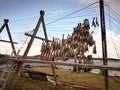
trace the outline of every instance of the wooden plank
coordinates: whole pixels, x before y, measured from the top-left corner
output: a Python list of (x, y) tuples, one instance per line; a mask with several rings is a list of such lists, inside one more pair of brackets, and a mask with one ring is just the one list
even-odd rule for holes
[(9, 38), (12, 48), (14, 55), (17, 56), (17, 55), (14, 44), (13, 45), (13, 40), (11, 35), (9, 27), (6, 19), (3, 21), (6, 23), (6, 27)]
[[(30, 73), (31, 75), (31, 73), (38, 74), (46, 76), (53, 76), (55, 75), (43, 72), (31, 70), (26, 70), (25, 74), (26, 73)], [(58, 75), (55, 76), (58, 77)]]
[(27, 70), (27, 72), (32, 79), (40, 80), (45, 81), (47, 81), (47, 76), (46, 78), (47, 74), (46, 73), (35, 71)]
[[(115, 58), (107, 58), (108, 59), (108, 61), (120, 61), (120, 59), (115, 59)], [(92, 60), (103, 60), (103, 58), (92, 58)], [(57, 57), (57, 60), (62, 60), (62, 57)], [(82, 57), (79, 57), (79, 59), (87, 59), (87, 58), (82, 58)], [(71, 57), (70, 59), (75, 59)], [(78, 58), (77, 58), (78, 59)], [(68, 60), (69, 60), (69, 59)]]
[[(9, 41), (5, 40), (0, 40), (2, 42), (12, 43)], [(12, 42), (14, 44), (19, 44), (16, 42)]]
[(5, 27), (6, 27), (6, 28), (9, 38), (12, 48), (13, 52), (15, 56), (17, 55), (16, 52), (13, 42), (12, 38), (8, 24), (9, 20), (8, 19), (4, 19), (4, 23), (0, 29), (0, 34)]
[[(35, 36), (34, 37), (41, 40), (45, 40), (46, 39), (41, 37)], [(24, 34), (27, 36), (33, 37), (31, 36), (33, 35), (26, 33)], [(51, 42), (53, 41), (49, 40), (47, 41)]]
[(7, 60), (11, 60), (16, 62), (29, 63), (39, 63), (50, 64), (57, 65), (70, 66), (77, 66), (85, 68), (92, 68), (97, 69), (110, 70), (120, 71), (120, 67), (114, 67), (106, 65), (100, 65), (86, 64), (82, 64), (74, 63), (60, 62), (48, 61), (37, 59), (23, 59), (22, 59), (11, 58)]
[(74, 82), (61, 81), (60, 82), (60, 83), (64, 83), (65, 85), (69, 85), (70, 86), (76, 90), (80, 90), (78, 89), (83, 90), (103, 90), (105, 89), (95, 87), (93, 86), (94, 87), (82, 85), (76, 84), (72, 83)]

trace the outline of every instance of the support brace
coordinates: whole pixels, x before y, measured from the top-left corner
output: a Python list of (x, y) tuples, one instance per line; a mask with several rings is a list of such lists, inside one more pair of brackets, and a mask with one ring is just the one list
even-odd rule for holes
[(13, 52), (15, 56), (17, 55), (16, 52), (14, 45), (14, 44), (10, 31), (8, 24), (9, 20), (8, 19), (4, 19), (4, 23), (0, 29), (0, 34), (2, 32), (5, 27), (6, 27), (6, 28), (9, 38), (12, 48)]

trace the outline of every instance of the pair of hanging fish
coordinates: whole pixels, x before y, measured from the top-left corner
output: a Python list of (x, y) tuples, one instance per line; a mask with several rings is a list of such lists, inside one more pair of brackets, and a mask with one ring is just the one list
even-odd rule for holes
[(96, 27), (99, 26), (98, 20), (97, 17), (94, 17), (92, 22), (92, 26)]

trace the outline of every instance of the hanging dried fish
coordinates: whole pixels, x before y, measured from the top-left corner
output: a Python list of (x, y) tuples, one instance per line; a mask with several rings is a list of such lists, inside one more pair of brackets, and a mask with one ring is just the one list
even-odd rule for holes
[(47, 51), (44, 58), (46, 59), (44, 60), (48, 60), (48, 52)]
[(70, 44), (71, 42), (71, 37), (68, 33), (67, 40), (67, 44)]
[(40, 59), (44, 60), (45, 51), (42, 51), (40, 57)]
[(59, 39), (60, 40), (58, 37), (57, 42), (57, 49), (60, 49)]
[(73, 53), (72, 50), (72, 48), (70, 48), (69, 51), (69, 56), (71, 57)]
[(94, 44), (94, 40), (92, 35), (93, 31), (92, 31), (88, 38), (88, 42), (89, 46), (92, 46)]
[(45, 48), (45, 42), (43, 40), (40, 52), (43, 52)]
[(41, 61), (43, 58), (43, 52), (41, 52), (40, 57)]
[(51, 61), (51, 56), (52, 58), (51, 53), (49, 53), (48, 58), (49, 61)]
[(98, 20), (96, 16), (96, 25), (99, 26)]
[(54, 50), (52, 57), (52, 60), (55, 61), (53, 59), (57, 58), (56, 57), (55, 52)]
[(78, 25), (81, 29), (81, 23), (80, 23)]
[(46, 51), (43, 56), (43, 60), (46, 60)]
[(96, 27), (95, 18), (94, 16), (92, 23), (92, 26)]
[(59, 48), (59, 38), (57, 38), (57, 43), (56, 41), (57, 45), (57, 49), (56, 47), (57, 51)]
[(57, 49), (56, 51), (56, 57), (60, 56), (59, 55), (59, 53)]
[(74, 51), (74, 55), (77, 56), (78, 54), (78, 48), (75, 48)]
[(44, 59), (45, 57), (45, 60), (48, 60), (48, 53), (46, 52)]
[(62, 39), (62, 43), (64, 46), (64, 35), (63, 33)]
[(88, 51), (88, 47), (86, 42), (84, 45), (84, 48), (85, 52)]
[(96, 48), (96, 44), (94, 44), (93, 50), (93, 54), (96, 54), (97, 53)]
[(87, 19), (85, 19), (84, 22), (83, 26), (84, 24), (84, 28), (89, 29), (90, 29), (89, 20)]
[[(73, 32), (72, 35), (69, 35), (69, 33), (66, 39), (64, 36), (64, 35), (63, 33), (62, 39), (58, 38), (53, 38), (53, 41), (52, 42), (48, 44), (44, 42), (42, 44), (41, 53), (40, 58), (44, 60), (53, 60), (54, 62), (55, 58), (61, 57), (59, 58), (62, 58), (64, 60), (68, 59), (70, 57), (76, 57), (74, 56), (84, 57), (84, 54), (87, 50), (88, 52), (88, 46), (92, 46), (94, 45), (93, 49), (93, 53), (96, 53), (96, 47), (95, 42), (92, 35), (93, 32), (89, 33), (89, 21), (86, 19), (85, 19), (81, 27), (81, 24), (78, 24), (78, 26), (76, 28), (75, 27)], [(98, 19), (94, 17), (93, 19), (92, 26), (96, 27), (97, 24), (97, 26), (99, 25), (97, 20)]]
[(54, 61), (55, 59), (54, 53), (52, 51), (51, 53), (51, 60)]
[(64, 61), (68, 60), (68, 53), (65, 53), (64, 60), (63, 58)]
[(64, 52), (62, 55), (62, 60), (64, 60), (65, 56)]

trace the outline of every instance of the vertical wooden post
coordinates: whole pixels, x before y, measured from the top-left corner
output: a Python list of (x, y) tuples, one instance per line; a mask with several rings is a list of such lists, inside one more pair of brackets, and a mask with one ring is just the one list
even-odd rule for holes
[(14, 45), (14, 43), (12, 39), (12, 38), (8, 24), (9, 20), (8, 19), (4, 19), (4, 23), (0, 29), (0, 34), (5, 27), (6, 27), (8, 35), (12, 48), (13, 52), (15, 56), (17, 55), (16, 52)]
[(43, 28), (45, 39), (45, 40), (47, 43), (48, 45), (48, 39), (46, 29), (44, 19), (44, 17), (42, 17), (42, 22)]
[[(44, 12), (42, 11), (40, 11), (40, 17), (38, 21), (32, 36), (31, 37), (31, 38), (25, 51), (25, 53), (24, 53), (22, 58), (24, 58), (22, 59), (26, 58), (30, 49), (35, 37), (38, 31), (40, 25), (42, 21), (44, 14)], [(11, 90), (15, 89), (14, 88), (15, 83), (19, 73), (20, 73), (21, 70), (23, 65), (23, 62), (19, 62), (19, 67), (17, 69), (15, 75), (14, 73), (14, 77), (11, 88), (9, 89)]]
[(51, 64), (52, 74), (53, 72), (55, 84), (57, 87), (57, 80), (55, 70), (55, 65), (53, 64)]
[(6, 23), (6, 27), (9, 38), (12, 48), (14, 55), (17, 56), (15, 48), (13, 42), (11, 35), (10, 30), (7, 23), (7, 22), (10, 20), (6, 19), (3, 21)]
[(0, 29), (0, 34), (6, 25), (7, 22), (8, 24), (8, 19), (6, 22), (4, 19), (4, 23)]
[[(103, 65), (108, 65), (107, 54), (107, 47), (106, 38), (106, 34), (105, 21), (104, 8), (104, 4), (103, 0), (100, 0), (100, 12), (101, 26), (101, 31), (102, 43), (103, 57)], [(108, 90), (108, 86), (109, 88), (108, 83), (108, 70), (104, 70), (104, 74), (105, 84), (105, 90)]]
[[(77, 55), (74, 55), (74, 63), (77, 63)], [(73, 72), (76, 72), (77, 71), (77, 67), (75, 66), (73, 66)]]
[(27, 58), (25, 57), (27, 56), (32, 44), (37, 33), (41, 23), (44, 15), (44, 11), (40, 11), (40, 15), (41, 15), (39, 19), (35, 29), (34, 30), (33, 35), (32, 35), (27, 47), (23, 56), (23, 58)]
[[(47, 45), (49, 45), (48, 40), (46, 29), (45, 22), (44, 21), (44, 17), (42, 17), (42, 22), (44, 34), (45, 38), (45, 43), (46, 41)], [(52, 64), (51, 65), (52, 72), (54, 76), (55, 85), (57, 85), (57, 80), (55, 70), (55, 66), (56, 65)], [(56, 58), (55, 57), (55, 59), (56, 59)]]

